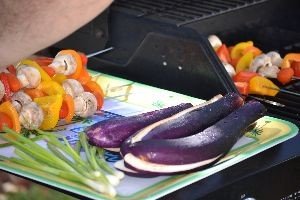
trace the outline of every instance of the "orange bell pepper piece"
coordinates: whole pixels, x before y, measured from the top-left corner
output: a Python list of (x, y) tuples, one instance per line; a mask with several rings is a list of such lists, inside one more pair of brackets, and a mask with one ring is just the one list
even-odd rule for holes
[(25, 93), (31, 97), (31, 99), (33, 99), (45, 96), (47, 95), (39, 89), (35, 88), (33, 89), (29, 88), (25, 88), (24, 91)]
[(43, 81), (50, 81), (51, 79), (51, 78), (41, 67), (38, 63), (34, 61), (29, 59), (24, 59), (26, 60), (22, 60), (19, 64), (18, 62), (17, 68), (21, 65), (25, 65), (30, 66), (36, 68), (40, 73), (42, 82)]
[(19, 116), (16, 110), (13, 106), (9, 101), (6, 101), (0, 105), (0, 112), (6, 114), (10, 119), (12, 123), (12, 129), (19, 133), (21, 131), (21, 127), (19, 119)]
[(51, 64), (53, 60), (53, 58), (47, 57), (37, 57), (39, 58), (35, 58), (34, 61), (36, 62), (41, 66), (47, 66)]
[(248, 46), (250, 47), (246, 47), (243, 51), (242, 54), (244, 55), (249, 52), (252, 52), (254, 56), (255, 57), (262, 54), (262, 51), (258, 48), (254, 46)]
[(293, 68), (283, 68), (278, 72), (277, 76), (277, 80), (284, 85), (290, 82), (291, 81), (294, 74), (294, 72)]
[(49, 130), (55, 127), (57, 124), (59, 120), (59, 115), (62, 104), (63, 99), (62, 95), (50, 95), (52, 96), (47, 96), (36, 98), (34, 100), (42, 109), (44, 112), (44, 119), (40, 127), (40, 129), (45, 130)]
[(83, 66), (87, 66), (88, 59), (86, 55), (85, 54), (81, 52), (77, 52), (80, 56), (82, 63)]
[[(273, 82), (266, 78), (260, 76), (256, 76), (252, 78), (249, 83), (249, 94), (255, 94), (269, 96), (274, 96), (279, 92), (279, 88)], [(273, 89), (270, 89), (271, 88)]]
[(60, 84), (56, 82), (51, 80), (52, 81), (47, 81), (41, 82), (37, 88), (38, 89), (40, 90), (44, 93), (48, 95), (55, 95), (59, 94), (60, 95), (64, 95), (65, 93), (64, 89), (63, 88)]
[(70, 123), (75, 114), (75, 110), (74, 101), (71, 95), (67, 94), (66, 93), (63, 97), (63, 100), (59, 115), (60, 119), (64, 119), (67, 123)]
[(245, 42), (241, 42), (237, 44), (232, 48), (231, 53), (231, 58), (233, 59), (237, 59), (242, 57), (243, 55), (243, 51), (247, 48), (251, 46), (253, 46), (253, 42), (252, 41), (249, 41)]
[(290, 54), (286, 54), (281, 64), (281, 68), (287, 68), (291, 67), (291, 64), (293, 61), (300, 62), (300, 53), (288, 53)]
[(41, 64), (41, 68), (51, 77), (52, 77), (56, 74), (54, 69), (48, 66), (42, 66)]
[(299, 77), (300, 77), (300, 62), (298, 62), (294, 61), (293, 63), (292, 61), (291, 67), (294, 71), (294, 76)]
[(80, 75), (78, 79), (77, 79), (81, 84), (85, 84), (90, 81), (92, 77), (90, 75), (86, 67), (83, 67), (83, 70), (82, 70)]
[(90, 80), (92, 81), (90, 81), (83, 85), (84, 90), (88, 92), (90, 92), (94, 94), (97, 100), (97, 109), (100, 110), (103, 105), (104, 99), (104, 93), (100, 85), (96, 83), (97, 82)]
[(2, 112), (0, 112), (0, 120), (1, 118), (0, 123), (0, 131), (3, 131), (3, 128), (6, 127), (10, 128), (11, 129), (13, 128), (13, 124), (12, 121), (8, 115)]
[(236, 71), (237, 73), (243, 71), (247, 70), (249, 67), (251, 63), (254, 58), (254, 56), (252, 52), (249, 52), (247, 53), (240, 58), (236, 66)]
[(67, 76), (68, 78), (73, 79), (78, 79), (81, 73), (83, 67), (81, 58), (80, 56), (76, 51), (72, 50), (63, 50), (58, 53), (58, 54), (65, 55), (70, 55), (75, 59), (76, 65), (76, 69), (74, 73), (70, 75)]

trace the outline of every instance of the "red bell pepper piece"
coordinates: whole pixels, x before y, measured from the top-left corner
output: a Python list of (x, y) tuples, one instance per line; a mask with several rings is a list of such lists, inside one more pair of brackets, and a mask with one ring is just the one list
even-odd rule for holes
[(0, 74), (0, 81), (3, 83), (5, 91), (4, 97), (4, 101), (9, 101), (12, 95), (12, 92), (11, 92), (9, 84), (7, 75), (5, 75), (7, 74), (3, 72), (1, 73)]
[(247, 96), (249, 93), (249, 83), (247, 82), (234, 82), (234, 83), (240, 94), (245, 95)]
[(9, 85), (9, 87), (12, 92), (16, 92), (20, 90), (22, 87), (22, 85), (16, 76), (16, 75), (10, 73), (6, 73), (5, 75), (7, 78)]
[(277, 76), (277, 80), (284, 85), (290, 82), (291, 81), (294, 74), (294, 70), (291, 68), (283, 68), (278, 72)]
[(260, 75), (254, 72), (240, 71), (242, 72), (237, 73), (233, 78), (234, 81), (237, 82), (245, 82), (249, 83), (250, 79), (256, 76), (258, 76)]
[(294, 76), (299, 77), (300, 77), (300, 62), (298, 62), (294, 61), (293, 63), (292, 61), (291, 67), (294, 71)]
[(221, 44), (223, 45), (217, 49), (217, 52), (216, 52), (218, 56), (221, 61), (227, 63), (231, 63), (231, 59), (229, 51), (226, 45), (225, 44)]

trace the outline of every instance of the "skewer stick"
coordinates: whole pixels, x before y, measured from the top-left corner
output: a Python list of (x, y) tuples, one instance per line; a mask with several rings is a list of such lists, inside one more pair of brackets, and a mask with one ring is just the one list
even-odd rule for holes
[(296, 92), (294, 92), (284, 89), (280, 89), (272, 87), (267, 86), (263, 86), (264, 88), (268, 88), (269, 89), (278, 91), (284, 93), (290, 94), (295, 96), (299, 96), (300, 98), (300, 94)]
[(94, 56), (99, 55), (106, 52), (110, 51), (114, 49), (114, 47), (111, 47), (107, 48), (103, 50), (98, 51), (90, 54), (86, 55), (87, 58), (90, 58)]

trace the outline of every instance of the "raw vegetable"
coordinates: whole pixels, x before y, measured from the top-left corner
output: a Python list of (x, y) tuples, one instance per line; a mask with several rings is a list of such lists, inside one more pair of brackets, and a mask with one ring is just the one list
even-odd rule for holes
[(250, 47), (246, 47), (242, 52), (243, 56), (244, 55), (250, 52), (253, 53), (254, 57), (258, 56), (258, 55), (262, 54), (262, 51), (258, 48), (254, 46), (248, 46)]
[(52, 68), (48, 66), (41, 66), (42, 69), (51, 77), (52, 77), (56, 74), (53, 68)]
[(21, 128), (20, 122), (19, 120), (19, 116), (16, 110), (13, 106), (9, 101), (7, 101), (3, 103), (0, 106), (0, 112), (6, 114), (10, 119), (12, 123), (12, 129), (16, 131), (16, 132), (20, 132)]
[(131, 145), (126, 153), (122, 153), (125, 163), (138, 171), (154, 173), (160, 173), (164, 174), (181, 172), (190, 170), (209, 165), (215, 162), (227, 153), (243, 134), (247, 127), (261, 117), (265, 113), (265, 109), (263, 105), (256, 101), (251, 101), (218, 122), (199, 133), (187, 137), (176, 139), (158, 139), (139, 141)]
[(240, 94), (245, 95), (247, 96), (249, 93), (249, 83), (247, 82), (234, 82), (235, 85)]
[(284, 85), (288, 83), (292, 80), (294, 73), (294, 72), (293, 68), (283, 68), (278, 72), (277, 77), (278, 81)]
[[(42, 134), (43, 138), (47, 141), (48, 150), (40, 146), (31, 140), (24, 137), (7, 128), (3, 128), (7, 134), (0, 136), (2, 138), (14, 146), (17, 157), (10, 157), (10, 158), (2, 156), (0, 159), (6, 162), (12, 163), (16, 165), (23, 166), (31, 170), (44, 172), (46, 175), (50, 174), (71, 182), (76, 182), (84, 186), (86, 186), (98, 192), (106, 194), (112, 197), (116, 195), (116, 191), (114, 187), (116, 185), (120, 182), (120, 179), (124, 177), (123, 173), (111, 169), (103, 159), (103, 155), (98, 152), (94, 147), (90, 147), (87, 143), (83, 133), (80, 136), (80, 140), (81, 146), (83, 146), (86, 154), (89, 155), (88, 162), (78, 153), (72, 148), (67, 140), (63, 138), (64, 143), (61, 143), (55, 134), (51, 133), (51, 134), (38, 130), (38, 134)], [(16, 136), (17, 140), (9, 139)], [(97, 161), (92, 163), (91, 164), (90, 160)], [(98, 159), (102, 162), (97, 162)]]
[(266, 78), (260, 76), (256, 76), (252, 78), (249, 83), (249, 94), (254, 94), (270, 96), (274, 96), (278, 93), (279, 89), (273, 82)]
[(65, 93), (65, 92), (62, 86), (56, 82), (51, 80), (52, 81), (47, 81), (41, 82), (37, 88), (38, 89), (40, 90), (44, 93), (48, 95), (64, 95)]
[(291, 63), (295, 61), (298, 62), (300, 62), (300, 53), (288, 53), (290, 54), (286, 54), (281, 64), (281, 68), (289, 68), (291, 67)]
[(296, 61), (292, 62), (291, 67), (294, 71), (294, 76), (299, 77), (300, 77), (300, 62), (294, 62)]
[(104, 93), (101, 87), (94, 81), (91, 80), (87, 82), (83, 85), (84, 90), (88, 92), (90, 92), (94, 94), (97, 100), (97, 110), (100, 110), (102, 108), (104, 101)]
[(62, 95), (51, 95), (53, 96), (48, 96), (36, 98), (33, 100), (43, 109), (44, 113), (44, 120), (39, 128), (43, 130), (48, 130), (54, 128), (57, 124), (59, 119), (59, 115), (62, 104), (63, 99)]
[(63, 50), (59, 52), (58, 55), (70, 55), (75, 59), (76, 65), (75, 67), (76, 69), (74, 73), (70, 75), (68, 75), (68, 78), (72, 79), (76, 79), (79, 78), (80, 75), (83, 68), (82, 61), (80, 56), (76, 51), (72, 50)]
[(224, 44), (222, 44), (222, 46), (218, 48), (216, 52), (219, 58), (222, 62), (229, 63), (231, 62), (231, 59), (229, 51), (226, 45)]
[[(124, 118), (119, 118), (111, 120), (101, 121), (93, 125), (86, 130), (87, 136), (90, 144), (101, 147), (106, 148), (119, 148), (123, 141), (136, 132), (141, 129), (153, 123), (173, 115), (188, 108), (192, 107), (193, 104), (187, 103), (174, 106), (141, 114)], [(117, 151), (119, 149), (114, 149)]]
[(7, 76), (8, 84), (9, 82), (9, 87), (12, 92), (16, 92), (20, 90), (22, 87), (21, 83), (20, 82), (17, 78), (16, 75), (9, 73), (4, 74)]
[(13, 128), (13, 124), (11, 119), (10, 118), (6, 113), (0, 112), (0, 120), (1, 118), (0, 123), (0, 131), (4, 131), (3, 130), (4, 127)]
[(249, 41), (245, 42), (241, 42), (237, 44), (232, 48), (231, 53), (231, 58), (234, 59), (238, 59), (242, 57), (243, 56), (243, 52), (245, 49), (250, 47), (253, 46), (253, 42), (252, 41)]
[(127, 139), (123, 142), (121, 150), (122, 154), (127, 154), (126, 148), (127, 148), (134, 143), (145, 140), (160, 139), (172, 139), (184, 137), (197, 133), (212, 125), (229, 114), (236, 109), (243, 105), (243, 99), (239, 95), (234, 93), (230, 93), (220, 99), (216, 98), (202, 104), (189, 108), (178, 113), (168, 118), (163, 119), (144, 128), (133, 135)]
[(233, 80), (236, 82), (249, 82), (251, 79), (252, 78), (256, 76), (260, 76), (258, 74), (254, 72), (242, 71), (238, 73), (233, 77)]
[(41, 80), (44, 81), (50, 81), (51, 79), (51, 78), (41, 67), (38, 63), (34, 61), (29, 59), (24, 59), (26, 60), (23, 60), (19, 63), (18, 64), (16, 67), (17, 69), (23, 65), (32, 67), (36, 68), (39, 72), (41, 76)]
[(35, 88), (36, 89), (25, 88), (23, 91), (33, 99), (40, 97), (46, 96), (46, 95), (42, 90)]
[(0, 75), (0, 80), (2, 83), (4, 87), (4, 101), (9, 101), (12, 95), (12, 93), (9, 85), (8, 78), (6, 74), (7, 73), (1, 72)]
[(52, 80), (60, 84), (61, 86), (62, 84), (67, 78), (68, 77), (63, 74), (55, 74), (52, 78)]
[(254, 58), (254, 54), (251, 52), (249, 52), (247, 53), (241, 57), (237, 63), (236, 68), (236, 72), (238, 73), (242, 71), (244, 71), (248, 69), (251, 63)]
[(61, 119), (63, 119), (68, 123), (70, 123), (75, 113), (75, 109), (73, 97), (67, 94), (66, 93), (63, 97), (63, 100), (59, 115), (60, 120)]

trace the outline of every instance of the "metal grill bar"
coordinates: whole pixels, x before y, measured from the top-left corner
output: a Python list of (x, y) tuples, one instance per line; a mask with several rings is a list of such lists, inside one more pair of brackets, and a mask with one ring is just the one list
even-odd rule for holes
[(151, 17), (152, 19), (156, 19), (163, 22), (165, 21), (170, 22), (171, 19), (177, 26), (181, 26), (190, 23), (210, 17), (228, 12), (242, 8), (264, 2), (267, 0), (229, 0), (225, 1), (219, 0), (173, 0), (175, 1), (167, 0), (116, 0), (114, 4), (114, 8), (126, 8), (130, 10), (138, 11), (140, 14), (136, 15), (139, 17)]

